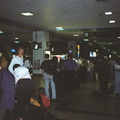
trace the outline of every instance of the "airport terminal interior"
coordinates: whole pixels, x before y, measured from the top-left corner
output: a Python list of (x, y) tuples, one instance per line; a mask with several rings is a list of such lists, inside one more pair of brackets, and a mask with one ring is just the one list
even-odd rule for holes
[[(70, 94), (66, 93), (62, 85), (59, 93), (57, 90), (57, 97), (56, 101), (51, 101), (51, 103), (50, 107), (47, 108), (48, 111), (61, 120), (119, 120), (120, 118), (120, 113), (119, 115), (120, 110), (120, 106), (119, 101), (120, 103), (120, 97), (115, 95), (113, 91), (107, 94), (101, 93), (99, 89), (100, 85), (99, 86), (99, 81), (94, 81), (90, 82), (86, 82), (80, 83), (80, 87), (78, 89), (74, 89)], [(44, 88), (44, 83), (40, 75), (34, 75), (33, 79), (35, 84), (34, 84), (35, 89), (39, 91)], [(114, 82), (112, 78), (109, 82), (109, 87), (114, 84)], [(41, 89), (38, 89), (39, 88)]]
[[(58, 63), (61, 59), (65, 60), (70, 52), (76, 62), (78, 59), (85, 58), (88, 63), (90, 59), (96, 59), (100, 60), (104, 58), (111, 60), (118, 58), (120, 59), (120, 0), (1, 0), (0, 7), (0, 56), (5, 56), (10, 62), (11, 58), (15, 56), (19, 46), (25, 47), (25, 55), (22, 57), (29, 57), (33, 67), (32, 78), (34, 82), (34, 90), (35, 94), (40, 94), (44, 89), (44, 81), (42, 78), (40, 67), (46, 53), (50, 54), (50, 59), (56, 55), (58, 59)], [(120, 95), (115, 94), (114, 88), (115, 80), (113, 76), (109, 79), (108, 88), (106, 92), (102, 92), (100, 88), (100, 81), (97, 79), (90, 81), (79, 79), (78, 87), (73, 89), (69, 93), (65, 91), (64, 85), (64, 81), (59, 81), (58, 88), (56, 89), (57, 93), (57, 99), (52, 101), (51, 99), (51, 105), (46, 109), (59, 120), (120, 120)], [(73, 82), (76, 83), (76, 81)]]

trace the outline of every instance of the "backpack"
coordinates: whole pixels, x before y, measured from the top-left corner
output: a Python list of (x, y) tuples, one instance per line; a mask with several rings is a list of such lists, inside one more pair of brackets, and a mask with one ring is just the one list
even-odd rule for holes
[(57, 71), (57, 67), (56, 64), (55, 64), (51, 62), (49, 68), (49, 74), (51, 75), (55, 75), (56, 71)]

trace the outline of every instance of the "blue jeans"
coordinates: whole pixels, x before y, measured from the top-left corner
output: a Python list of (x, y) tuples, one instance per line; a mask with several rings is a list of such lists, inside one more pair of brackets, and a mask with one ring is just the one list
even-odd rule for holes
[(48, 98), (50, 98), (49, 85), (50, 85), (51, 89), (52, 97), (51, 95), (52, 99), (56, 99), (56, 93), (55, 84), (53, 80), (53, 75), (50, 75), (46, 73), (44, 73), (44, 77), (45, 85), (45, 93)]

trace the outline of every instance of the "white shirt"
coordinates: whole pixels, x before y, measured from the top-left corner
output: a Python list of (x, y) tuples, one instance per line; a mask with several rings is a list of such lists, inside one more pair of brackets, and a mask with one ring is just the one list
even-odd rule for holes
[(13, 57), (8, 68), (9, 71), (13, 74), (14, 74), (13, 70), (13, 66), (16, 64), (18, 64), (22, 66), (23, 66), (23, 58), (21, 57), (16, 56), (14, 57)]
[(15, 79), (15, 83), (17, 83), (19, 79), (26, 78), (30, 78), (31, 80), (31, 78), (28, 68), (24, 67), (17, 67), (16, 69), (15, 67), (14, 73)]
[(32, 65), (30, 61), (28, 60), (27, 60), (24, 62), (24, 66), (28, 68), (32, 68)]

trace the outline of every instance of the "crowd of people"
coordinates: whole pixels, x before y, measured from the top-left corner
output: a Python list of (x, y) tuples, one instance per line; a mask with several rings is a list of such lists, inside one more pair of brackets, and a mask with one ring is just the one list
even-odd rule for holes
[[(4, 57), (1, 57), (0, 60), (0, 80), (2, 91), (3, 91), (1, 95), (0, 102), (0, 120), (4, 120), (6, 111), (9, 110), (13, 111), (12, 110), (14, 109), (17, 115), (19, 120), (23, 120), (24, 116), (23, 109), (25, 106), (26, 105), (30, 103), (30, 98), (32, 97), (33, 87), (33, 81), (32, 79), (28, 68), (24, 66), (23, 56), (24, 52), (24, 48), (21, 46), (20, 46), (17, 51), (17, 55), (16, 56), (12, 58), (10, 64), (8, 64), (8, 60)], [(16, 105), (15, 103), (15, 99), (17, 100)]]
[[(114, 81), (115, 89), (115, 94), (119, 95), (120, 93), (120, 63), (120, 59), (113, 60), (106, 57), (102, 58), (103, 59), (91, 58), (87, 59), (83, 58), (81, 58), (74, 60), (72, 54), (68, 54), (67, 59), (65, 60), (61, 60), (59, 63), (57, 57), (50, 58), (49, 54), (45, 54), (44, 59), (44, 60), (41, 64), (40, 69), (42, 69), (42, 78), (44, 81), (45, 95), (52, 101), (56, 100), (57, 99), (57, 95), (60, 90), (64, 90), (64, 92), (68, 93), (68, 94), (72, 92), (73, 89), (77, 89), (80, 88), (80, 83), (91, 82), (96, 81), (100, 83), (100, 86), (101, 92), (106, 92), (108, 88), (108, 84), (111, 77)], [(1, 85), (0, 86), (3, 90), (2, 97), (1, 95), (0, 102), (0, 120), (4, 120), (5, 113), (7, 109), (13, 110), (14, 108), (19, 117), (19, 120), (24, 120), (24, 116), (23, 109), (25, 105), (30, 104), (30, 98), (32, 97), (32, 93), (34, 89), (33, 85), (34, 86), (32, 78), (30, 74), (30, 68), (33, 67), (27, 58), (25, 62), (23, 61), (24, 49), (23, 47), (19, 47), (17, 51), (18, 52), (16, 56), (12, 58), (10, 63), (8, 66), (8, 62), (5, 57), (1, 57), (0, 60), (0, 81)], [(17, 101), (16, 106), (15, 103), (15, 98)], [(29, 67), (28, 63), (30, 63)]]
[[(80, 83), (92, 82), (96, 81), (99, 82), (100, 88), (99, 88), (102, 93), (106, 93), (108, 89), (109, 81), (110, 83), (111, 79), (115, 87), (115, 89), (114, 93), (116, 94), (120, 94), (120, 91), (117, 89), (120, 89), (119, 84), (117, 79), (119, 79), (119, 65), (118, 63), (119, 59), (117, 60), (109, 59), (108, 57), (104, 56), (104, 57), (99, 59), (95, 58), (91, 58), (87, 59), (83, 58), (75, 59), (74, 60), (72, 54), (68, 54), (67, 59), (63, 60), (61, 59), (60, 63), (56, 62), (57, 68), (55, 74), (51, 74), (48, 68), (49, 68), (48, 66), (52, 63), (49, 63), (49, 61), (53, 61), (49, 59), (49, 55), (47, 56), (47, 60), (46, 60), (42, 63), (41, 67), (42, 71), (44, 71), (42, 75), (44, 76), (45, 84), (45, 88), (46, 94), (50, 99), (50, 96), (49, 89), (51, 89), (53, 94), (56, 96), (57, 96), (56, 94), (62, 90), (67, 93), (71, 93), (73, 89), (77, 89), (80, 88)], [(43, 64), (43, 63), (46, 64), (46, 68)], [(49, 87), (49, 81), (51, 85)], [(45, 77), (46, 75), (47, 77), (46, 79)], [(52, 80), (50, 79), (51, 77), (52, 79)], [(54, 99), (53, 96), (52, 99)], [(57, 57), (56, 58), (57, 60)]]

